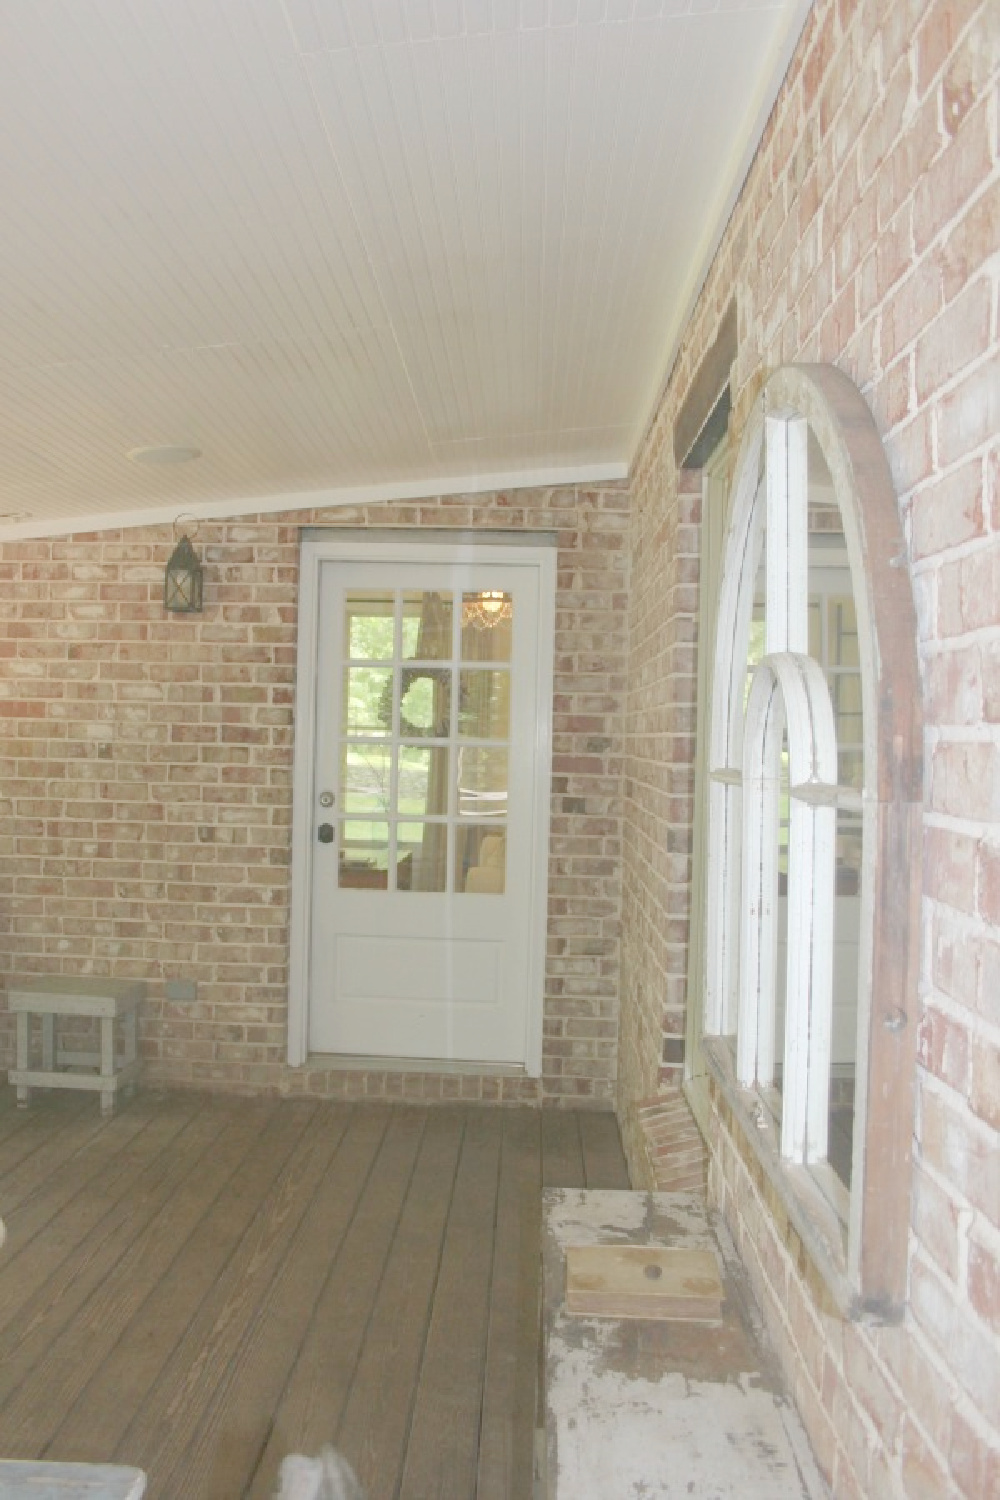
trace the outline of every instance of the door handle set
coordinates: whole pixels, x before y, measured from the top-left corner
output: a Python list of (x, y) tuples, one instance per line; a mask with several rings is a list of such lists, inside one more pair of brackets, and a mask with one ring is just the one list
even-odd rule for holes
[(325, 844), (329, 844), (333, 842), (334, 838), (334, 826), (330, 823), (322, 823), (318, 829), (318, 842)]

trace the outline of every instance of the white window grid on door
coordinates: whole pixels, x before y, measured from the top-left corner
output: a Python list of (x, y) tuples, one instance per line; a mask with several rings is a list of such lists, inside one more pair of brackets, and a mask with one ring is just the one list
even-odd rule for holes
[[(385, 755), (390, 770), (384, 808), (369, 813), (347, 809), (341, 787), (338, 847), (342, 854), (351, 852), (347, 828), (369, 824), (386, 827), (387, 890), (396, 890), (400, 857), (410, 850), (401, 833), (428, 825), (441, 828), (445, 835), (443, 879), (433, 891), (463, 891), (456, 867), (456, 834), (461, 829), (489, 827), (505, 835), (507, 800), (506, 777), (503, 791), (476, 791), (460, 783), (463, 756), (483, 752), (505, 756), (509, 749), (509, 724), (503, 734), (474, 734), (462, 724), (463, 692), (478, 671), (510, 679), (510, 659), (466, 657), (464, 650), (465, 632), (470, 629), (469, 603), (483, 592), (449, 588), (438, 591), (448, 607), (450, 637), (447, 653), (433, 656), (407, 655), (403, 635), (408, 601), (413, 590), (403, 587), (386, 594), (386, 618), (392, 620), (392, 650), (373, 657), (353, 653), (346, 624), (343, 651), (342, 719), (338, 746), (338, 764), (342, 772), (351, 746)], [(400, 782), (404, 752), (411, 748), (447, 756), (445, 799), (441, 806), (414, 811), (401, 810)], [(353, 670), (369, 670), (386, 675), (386, 715), (375, 734), (351, 728), (347, 722), (347, 675)], [(447, 722), (408, 729), (404, 713), (408, 684), (419, 679), (438, 680), (446, 686)], [(495, 591), (509, 605), (508, 595)], [(510, 687), (503, 696), (509, 705)]]

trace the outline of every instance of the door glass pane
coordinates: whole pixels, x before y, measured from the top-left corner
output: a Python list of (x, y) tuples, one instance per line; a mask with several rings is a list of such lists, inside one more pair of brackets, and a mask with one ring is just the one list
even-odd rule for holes
[(397, 889), (421, 892), (445, 892), (447, 879), (447, 823), (426, 822), (400, 822), (397, 826)]
[(391, 799), (392, 750), (385, 743), (349, 742), (341, 747), (340, 810), (344, 813), (388, 814)]
[(447, 738), (450, 732), (451, 673), (449, 668), (434, 668), (406, 667), (401, 672), (400, 733), (402, 737), (413, 738), (424, 737)]
[(457, 827), (455, 831), (455, 891), (460, 893), (503, 895), (505, 889), (506, 831), (495, 826), (470, 824)]
[(348, 592), (345, 599), (345, 638), (347, 642), (347, 654), (351, 660), (387, 660), (392, 658), (394, 641), (394, 595), (391, 591), (365, 590)]
[(386, 736), (391, 732), (392, 687), (393, 675), (391, 668), (369, 667), (346, 667), (343, 672), (343, 725), (348, 735)]
[(389, 847), (389, 826), (384, 822), (357, 819), (340, 821), (339, 874), (338, 882), (341, 888), (386, 889), (388, 881)]
[(511, 595), (500, 590), (483, 590), (463, 593), (462, 616), (461, 653), (462, 661), (509, 662), (511, 655), (511, 636), (513, 616), (513, 600)]
[(461, 738), (504, 739), (509, 738), (510, 686), (510, 673), (505, 670), (463, 670), (460, 674), (459, 732)]
[(460, 816), (482, 819), (504, 817), (507, 811), (508, 753), (506, 749), (490, 749), (466, 747), (458, 751), (458, 795)]
[(416, 817), (431, 815), (444, 816), (448, 811), (448, 777), (449, 751), (448, 747), (402, 745), (399, 752), (399, 772), (397, 796), (397, 811), (401, 816)]
[(452, 654), (453, 597), (450, 593), (405, 591), (403, 595), (402, 618), (402, 655), (405, 660), (439, 661), (451, 659)]

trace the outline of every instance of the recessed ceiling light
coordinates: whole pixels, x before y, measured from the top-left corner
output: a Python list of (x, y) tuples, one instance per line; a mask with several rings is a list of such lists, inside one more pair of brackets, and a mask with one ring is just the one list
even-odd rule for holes
[(141, 446), (129, 451), (128, 457), (136, 462), (151, 465), (166, 465), (187, 463), (199, 459), (202, 450), (192, 446), (174, 445), (162, 445), (158, 446)]

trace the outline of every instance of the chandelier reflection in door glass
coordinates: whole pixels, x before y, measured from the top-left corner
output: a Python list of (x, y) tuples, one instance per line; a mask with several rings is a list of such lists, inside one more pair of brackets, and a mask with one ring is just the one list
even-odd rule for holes
[(513, 603), (511, 596), (499, 590), (484, 590), (476, 594), (465, 594), (463, 598), (463, 618), (466, 623), (484, 630), (491, 630), (511, 620), (513, 612)]

